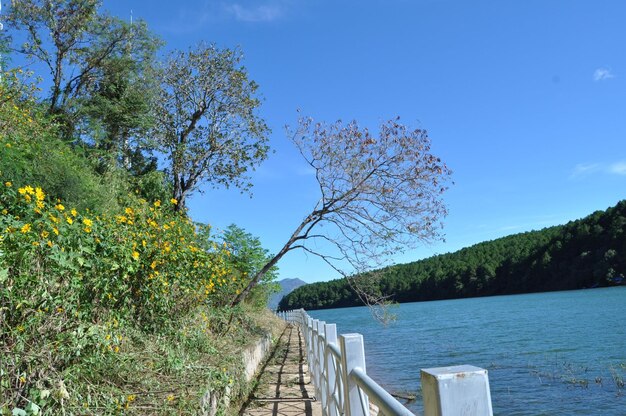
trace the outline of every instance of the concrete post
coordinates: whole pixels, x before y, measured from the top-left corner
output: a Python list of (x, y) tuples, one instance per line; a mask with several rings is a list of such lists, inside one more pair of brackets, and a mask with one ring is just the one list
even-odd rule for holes
[(323, 383), (324, 385), (326, 376), (324, 372), (324, 362), (325, 338), (325, 329), (326, 323), (323, 321), (318, 321), (317, 331), (316, 366), (316, 397), (320, 398), (322, 402), (322, 407), (325, 402)]
[(493, 416), (487, 370), (469, 365), (424, 369), (421, 370), (421, 380), (424, 404), (424, 416)]
[(308, 371), (310, 379), (313, 379), (312, 368), (312, 362), (313, 356), (312, 357), (313, 328), (313, 319), (307, 315), (306, 320), (306, 335), (305, 337), (306, 341), (307, 361)]
[(323, 405), (323, 416), (338, 416), (336, 406), (331, 404), (333, 400), (332, 395), (335, 387), (336, 379), (335, 368), (333, 364), (334, 359), (331, 353), (326, 346), (337, 343), (337, 339), (336, 324), (326, 324), (325, 328), (326, 344), (324, 350), (324, 360), (326, 379), (325, 386), (321, 387), (326, 391), (325, 395), (326, 401)]
[(339, 341), (342, 359), (342, 377), (344, 385), (344, 390), (345, 416), (369, 416), (369, 404), (366, 395), (360, 392), (357, 384), (351, 379), (350, 374), (353, 369), (357, 367), (366, 373), (364, 346), (362, 334), (345, 334), (339, 336)]

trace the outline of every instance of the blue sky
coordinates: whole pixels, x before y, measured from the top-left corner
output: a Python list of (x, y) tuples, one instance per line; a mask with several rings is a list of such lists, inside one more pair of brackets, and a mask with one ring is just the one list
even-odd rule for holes
[[(188, 0), (177, 2), (138, 0), (104, 1), (104, 7), (116, 15), (144, 19), (167, 43), (166, 49), (185, 49), (202, 41), (213, 42), (222, 47), (241, 47), (250, 76), (259, 84), (264, 102), (260, 112), (272, 129), (271, 144), (275, 152), (254, 174), (253, 198), (233, 190), (207, 190), (203, 195), (195, 195), (189, 203), (192, 217), (221, 229), (233, 222), (260, 238), (265, 247), (276, 253), (318, 198), (314, 179), (287, 139), (282, 126), (296, 123), (296, 109), (319, 120), (354, 119), (373, 129), (382, 121), (399, 115), (404, 123), (429, 130), (434, 152), (452, 168), (455, 185), (444, 195), (451, 214), (445, 220), (446, 242), (434, 243), (396, 257), (396, 262), (408, 262), (502, 236), (567, 222), (608, 207), (626, 197), (626, 24), (626, 2), (582, 0), (471, 0), (364, 0), (358, 1), (266, 0), (250, 1)], [(297, 277), (310, 282), (339, 277), (318, 260), (292, 251), (279, 264), (281, 278)]]

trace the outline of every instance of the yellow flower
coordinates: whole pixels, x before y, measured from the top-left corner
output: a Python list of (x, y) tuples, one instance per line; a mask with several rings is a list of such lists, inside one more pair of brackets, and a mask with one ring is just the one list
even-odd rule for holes
[(47, 246), (51, 248), (52, 246), (53, 248), (53, 244), (52, 241), (48, 240), (46, 244), (47, 244)]
[(133, 215), (133, 209), (129, 207), (128, 207), (126, 208), (125, 209), (125, 213), (128, 215)]
[(171, 204), (176, 205), (178, 203), (177, 199), (173, 198), (171, 198), (170, 201)]
[(82, 221), (82, 223), (87, 227), (91, 227), (93, 224), (92, 220), (85, 218)]
[(31, 202), (31, 196), (27, 194), (25, 195), (24, 196), (24, 197), (27, 202)]
[(32, 242), (32, 245), (36, 247), (37, 247), (39, 246), (39, 242), (35, 241), (36, 242)]
[(167, 396), (167, 400), (170, 402), (174, 401), (175, 397), (173, 394), (171, 394)]
[(153, 205), (155, 206), (153, 207), (159, 207), (161, 206), (161, 202), (160, 200), (156, 200)]
[(92, 230), (92, 229), (88, 227), (84, 227), (83, 229), (86, 233), (90, 233)]
[(6, 183), (5, 181), (5, 186), (8, 187), (12, 187), (12, 183), (11, 181), (7, 181)]
[(59, 235), (59, 231), (58, 228), (54, 227), (52, 228), (54, 229), (52, 229), (55, 234), (55, 235)]
[(31, 186), (27, 185), (29, 186), (24, 187), (25, 193), (30, 194), (28, 195), (33, 195), (35, 191), (34, 190)]
[(65, 209), (65, 208), (62, 204), (58, 203), (60, 204), (55, 205), (55, 208), (60, 211), (64, 211)]
[(72, 223), (73, 225), (73, 219), (71, 217), (67, 217), (69, 218), (66, 218), (66, 222), (71, 225)]
[(41, 235), (42, 238), (47, 238), (49, 234), (49, 232), (48, 232), (44, 230), (45, 231), (42, 231), (40, 235)]
[(21, 232), (25, 234), (26, 233), (28, 233), (31, 229), (31, 225), (27, 223), (28, 224), (26, 224), (21, 228)]
[(132, 255), (133, 259), (138, 260), (140, 255), (139, 256), (139, 252), (135, 251), (133, 251)]
[(39, 187), (38, 186), (35, 190), (35, 194), (36, 198), (38, 201), (42, 201), (45, 199), (45, 195), (41, 188)]
[(73, 209), (69, 212), (71, 212), (72, 216), (76, 217), (78, 213), (77, 213), (76, 209)]

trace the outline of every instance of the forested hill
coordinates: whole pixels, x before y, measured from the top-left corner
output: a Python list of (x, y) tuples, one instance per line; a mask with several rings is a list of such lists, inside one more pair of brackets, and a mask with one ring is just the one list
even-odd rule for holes
[[(454, 252), (406, 264), (395, 265), (381, 271), (381, 277), (375, 289), (388, 296), (391, 301), (405, 302), (574, 289), (609, 286), (619, 284), (626, 273), (626, 199), (605, 211), (598, 211), (582, 219), (536, 231), (521, 233), (482, 243)], [(284, 298), (279, 306), (282, 311), (296, 308), (315, 309), (357, 306), (362, 304), (345, 280), (339, 279), (334, 281), (311, 284), (299, 288)]]

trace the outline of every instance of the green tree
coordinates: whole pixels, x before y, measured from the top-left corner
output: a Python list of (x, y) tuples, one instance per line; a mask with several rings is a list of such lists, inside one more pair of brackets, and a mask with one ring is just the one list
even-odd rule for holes
[(168, 168), (173, 184), (173, 196), (178, 202), (177, 209), (184, 209), (187, 196), (197, 189), (205, 181), (213, 186), (234, 186), (247, 191), (251, 186), (247, 173), (267, 157), (269, 128), (257, 114), (260, 101), (256, 96), (257, 84), (249, 79), (246, 69), (240, 65), (242, 57), (238, 50), (224, 49), (201, 44), (195, 50), (173, 52), (159, 71), (160, 93), (155, 105), (156, 124), (152, 135), (157, 140), (159, 148), (167, 157), (169, 162)]
[[(222, 239), (230, 253), (227, 263), (236, 271), (240, 273), (240, 278), (247, 282), (254, 276), (270, 261), (272, 257), (267, 249), (263, 248), (259, 239), (238, 226), (232, 224), (224, 231)], [(265, 274), (256, 289), (257, 294), (252, 296), (254, 303), (260, 303), (267, 306), (268, 297), (272, 293), (278, 291), (277, 285), (273, 283), (277, 277), (278, 273), (278, 269), (275, 265)]]
[(99, 12), (100, 0), (23, 0), (13, 2), (6, 19), (10, 38), (13, 31), (25, 32), (25, 41), (22, 45), (14, 46), (13, 50), (45, 66), (49, 72), (51, 88), (47, 97), (48, 113), (56, 115), (63, 125), (66, 138), (71, 138), (78, 121), (80, 102), (93, 91), (106, 73), (106, 68), (122, 57), (128, 57), (135, 61), (143, 61), (153, 54), (159, 42), (147, 29), (146, 23), (140, 22), (130, 24), (104, 13)]
[(152, 69), (155, 63), (153, 59), (156, 43), (144, 51), (146, 56), (138, 61), (129, 50), (124, 56), (114, 57), (106, 60), (98, 71), (97, 80), (81, 103), (80, 114), (85, 116), (92, 132), (102, 131), (101, 137), (94, 137), (96, 146), (114, 159), (117, 163), (135, 175), (143, 174), (150, 164), (149, 160), (142, 156), (142, 150), (151, 150), (154, 144), (145, 139), (155, 122), (152, 110), (156, 95), (156, 83)]

